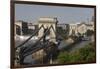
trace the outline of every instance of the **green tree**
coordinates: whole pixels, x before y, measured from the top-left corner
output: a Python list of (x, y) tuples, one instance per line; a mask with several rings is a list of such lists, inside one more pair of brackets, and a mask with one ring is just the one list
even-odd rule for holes
[(70, 52), (62, 51), (59, 55), (57, 59), (58, 61), (58, 63), (78, 63), (76, 62), (80, 63), (82, 63), (86, 62), (84, 63), (89, 62), (94, 62), (96, 58), (95, 47), (93, 43), (90, 43), (84, 47), (72, 52)]
[(94, 31), (92, 30), (87, 30), (87, 32), (85, 33), (88, 37), (89, 36), (93, 35)]
[(58, 57), (57, 61), (60, 63), (66, 63), (70, 61), (70, 57), (68, 53), (66, 52), (61, 52)]

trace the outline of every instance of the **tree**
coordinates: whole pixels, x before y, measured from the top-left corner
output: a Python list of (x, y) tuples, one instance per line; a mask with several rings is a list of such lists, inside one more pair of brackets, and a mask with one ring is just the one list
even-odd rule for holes
[(94, 31), (92, 30), (87, 30), (87, 32), (85, 33), (88, 37), (89, 36), (93, 35)]
[(58, 63), (63, 63), (61, 64), (66, 63), (81, 63), (94, 62), (96, 59), (95, 47), (93, 43), (90, 43), (88, 44), (84, 47), (72, 52), (70, 52), (62, 51), (59, 55), (57, 59), (58, 61)]
[(57, 61), (60, 63), (66, 63), (70, 61), (70, 58), (68, 57), (70, 57), (68, 53), (66, 52), (61, 52), (58, 56)]

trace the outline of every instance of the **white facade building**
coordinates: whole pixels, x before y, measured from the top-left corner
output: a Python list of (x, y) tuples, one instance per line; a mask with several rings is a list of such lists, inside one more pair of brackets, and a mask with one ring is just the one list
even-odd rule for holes
[(38, 25), (38, 23), (36, 24), (37, 23), (28, 23), (28, 29), (36, 30), (35, 29), (37, 24)]
[(79, 34), (80, 33), (82, 35), (87, 32), (87, 25), (85, 23), (81, 23), (82, 24), (78, 24), (77, 30)]
[(77, 24), (69, 24), (70, 28), (69, 26), (69, 35), (77, 35), (78, 31), (77, 33)]
[[(88, 24), (86, 23), (81, 23), (69, 24), (70, 28), (69, 26), (70, 30), (69, 28), (69, 35), (74, 35), (72, 34), (77, 35), (78, 35), (79, 32), (81, 35), (82, 35), (88, 31), (86, 30), (93, 30), (94, 32), (94, 22), (89, 23)], [(73, 32), (74, 32), (74, 33), (73, 34)]]

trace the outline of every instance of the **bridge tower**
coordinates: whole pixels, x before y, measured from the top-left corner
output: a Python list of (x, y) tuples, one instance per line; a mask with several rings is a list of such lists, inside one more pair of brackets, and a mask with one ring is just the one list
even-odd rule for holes
[(47, 38), (48, 37), (50, 41), (55, 43), (56, 41), (56, 33), (57, 21), (58, 23), (57, 18), (47, 17), (43, 17), (41, 18), (40, 18), (38, 22), (39, 23), (38, 27), (39, 25), (39, 29), (43, 24), (44, 28), (43, 27), (39, 30), (38, 35), (39, 38), (43, 36), (44, 32), (44, 30), (48, 28), (52, 25), (52, 29), (51, 27), (47, 34)]

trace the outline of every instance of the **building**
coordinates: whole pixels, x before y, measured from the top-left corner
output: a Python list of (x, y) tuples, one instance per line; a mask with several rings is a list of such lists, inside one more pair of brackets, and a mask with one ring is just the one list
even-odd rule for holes
[(68, 28), (68, 24), (57, 24), (57, 27), (60, 27), (65, 30)]
[(69, 30), (69, 35), (76, 35), (76, 36), (80, 34), (82, 35), (86, 35), (84, 34), (88, 31), (86, 30), (90, 30), (94, 31), (94, 22), (89, 22), (91, 23), (81, 23), (69, 24), (70, 25)]
[(19, 20), (20, 21), (15, 21), (14, 25), (15, 25), (14, 29), (15, 27), (15, 35), (23, 35), (27, 34), (28, 28), (27, 22), (26, 22)]
[(94, 23), (87, 23), (89, 24), (84, 23), (80, 23), (79, 25), (78, 23), (78, 32), (81, 34), (85, 34), (87, 31), (88, 30), (94, 31)]
[(28, 23), (28, 29), (36, 30), (35, 29), (35, 27), (33, 23)]
[(77, 24), (69, 24), (69, 35), (77, 35), (78, 31), (77, 30)]
[(38, 23), (28, 23), (28, 29), (36, 30), (38, 27)]
[[(37, 31), (38, 27), (38, 24), (34, 23), (28, 23), (28, 35), (34, 34), (32, 33), (36, 31)], [(36, 35), (38, 35), (37, 33)]]
[(87, 24), (83, 23), (81, 23), (76, 26), (78, 26), (77, 29), (78, 33), (80, 33), (82, 35), (86, 33), (87, 31)]

